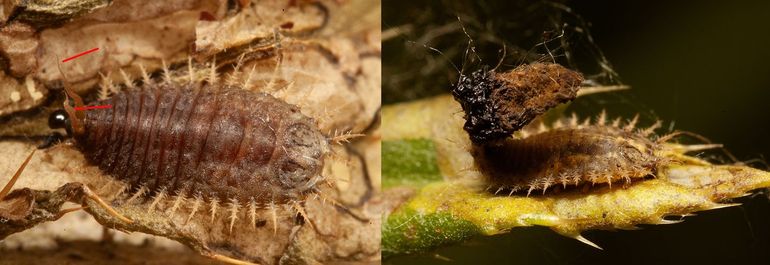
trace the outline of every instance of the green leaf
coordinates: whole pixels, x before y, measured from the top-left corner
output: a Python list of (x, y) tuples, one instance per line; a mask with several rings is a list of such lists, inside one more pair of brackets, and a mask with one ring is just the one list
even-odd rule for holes
[[(393, 198), (396, 202), (383, 223), (383, 257), (420, 252), (442, 245), (456, 243), (476, 235), (493, 235), (507, 232), (514, 228), (537, 225), (548, 227), (562, 235), (577, 239), (595, 247), (600, 248), (581, 236), (582, 231), (598, 229), (636, 229), (638, 224), (673, 224), (694, 212), (733, 206), (729, 201), (756, 189), (770, 187), (770, 173), (741, 165), (715, 165), (684, 153), (706, 147), (664, 143), (655, 153), (662, 161), (657, 170), (656, 178), (619, 185), (593, 187), (587, 190), (577, 189), (531, 196), (502, 194), (497, 195), (487, 191), (482, 173), (478, 171), (468, 150), (470, 143), (462, 130), (462, 122), (456, 117), (460, 107), (449, 97), (442, 96), (383, 108), (383, 116), (388, 119), (416, 122), (382, 123), (386, 140), (383, 144), (383, 183), (391, 183), (387, 187), (395, 187), (395, 183), (415, 188), (415, 193), (408, 198)], [(401, 118), (411, 113), (420, 113), (420, 117)], [(408, 140), (415, 135), (422, 135), (421, 140)], [(667, 216), (675, 216), (677, 221), (667, 220)], [(418, 131), (414, 129), (422, 127), (426, 131)], [(428, 180), (435, 181), (425, 185)], [(386, 187), (385, 196), (389, 194)]]
[(382, 254), (383, 258), (397, 254), (405, 254), (418, 252), (428, 250), (438, 245), (445, 244), (451, 242), (458, 242), (464, 240), (469, 237), (480, 233), (476, 225), (471, 222), (457, 218), (447, 213), (421, 214), (410, 208), (408, 208), (403, 211), (391, 215), (383, 225), (382, 234)]
[(382, 142), (382, 171), (383, 177), (382, 184), (385, 188), (397, 186), (405, 186), (418, 187), (428, 183), (442, 179), (436, 161), (436, 153), (434, 143), (428, 139), (407, 139), (403, 140), (391, 140)]

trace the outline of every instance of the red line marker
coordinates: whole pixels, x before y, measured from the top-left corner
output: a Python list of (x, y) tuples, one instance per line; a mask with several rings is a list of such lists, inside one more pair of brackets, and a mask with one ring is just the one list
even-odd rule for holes
[(77, 111), (85, 110), (98, 109), (105, 109), (110, 108), (113, 106), (111, 105), (98, 105), (96, 106), (91, 106), (77, 107), (73, 108)]
[(84, 52), (78, 54), (68, 58), (65, 59), (61, 62), (66, 62), (74, 59), (87, 54), (90, 53), (94, 52), (100, 49), (97, 47)]

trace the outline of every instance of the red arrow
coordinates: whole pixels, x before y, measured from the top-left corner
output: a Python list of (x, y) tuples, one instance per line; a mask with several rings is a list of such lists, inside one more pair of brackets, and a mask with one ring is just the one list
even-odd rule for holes
[(94, 52), (100, 49), (97, 47), (84, 52), (78, 54), (68, 58), (65, 59), (61, 62), (66, 62), (74, 59), (87, 54), (90, 53)]
[(98, 105), (96, 106), (91, 106), (75, 107), (74, 109), (77, 111), (85, 110), (98, 109), (105, 109), (110, 108), (113, 106), (111, 105)]

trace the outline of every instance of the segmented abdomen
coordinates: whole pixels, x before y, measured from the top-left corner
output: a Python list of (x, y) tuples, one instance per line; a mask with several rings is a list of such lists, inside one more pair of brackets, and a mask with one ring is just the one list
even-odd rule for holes
[(300, 198), (303, 194), (312, 191), (322, 168), (322, 158), (327, 150), (326, 138), (317, 130), (313, 121), (299, 112), (296, 107), (266, 94), (237, 89), (221, 89), (206, 87), (194, 89), (156, 88), (122, 92), (109, 99), (93, 103), (95, 105), (111, 104), (111, 109), (87, 111), (84, 123), (85, 133), (77, 137), (77, 142), (87, 158), (104, 172), (126, 182), (134, 189), (143, 185), (151, 191), (157, 191), (163, 188), (170, 192), (184, 189), (188, 195), (200, 194), (205, 198), (236, 199), (242, 202), (253, 199), (257, 202), (284, 202)]
[(549, 187), (575, 185), (605, 183), (611, 184), (622, 180), (627, 182), (654, 174), (659, 160), (654, 154), (658, 145), (639, 133), (609, 126), (590, 125), (581, 127), (555, 129), (537, 134), (521, 139), (510, 139), (498, 145), (478, 146), (474, 147), (474, 156), (479, 168), (495, 188), (512, 192), (521, 191), (547, 190)]

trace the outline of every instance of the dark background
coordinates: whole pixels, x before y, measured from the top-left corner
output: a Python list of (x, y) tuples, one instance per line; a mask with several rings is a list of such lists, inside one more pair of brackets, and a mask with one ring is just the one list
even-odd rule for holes
[[(579, 98), (568, 108), (582, 115), (594, 115), (604, 108), (613, 116), (629, 117), (639, 112), (646, 124), (661, 118), (667, 127), (695, 132), (723, 144), (741, 160), (763, 160), (770, 152), (770, 1), (678, 1), (674, 3), (646, 1), (576, 1), (564, 3), (571, 11), (553, 4), (528, 1), (435, 1), (426, 3), (412, 0), (396, 0), (383, 2), (383, 30), (400, 29), (402, 33), (383, 41), (383, 102), (393, 103), (447, 92), (458, 73), (444, 58), (420, 45), (424, 43), (441, 51), (459, 67), (474, 69), (480, 65), (496, 65), (502, 56), (500, 52), (504, 43), (507, 51), (501, 70), (510, 69), (522, 62), (551, 59), (546, 52), (551, 49), (557, 62), (576, 68), (604, 84), (624, 83), (633, 87), (630, 91)], [(511, 233), (490, 237), (479, 237), (458, 245), (444, 247), (430, 253), (392, 258), (383, 261), (388, 264), (748, 264), (770, 264), (770, 205), (764, 191), (755, 196), (739, 199), (743, 206), (699, 213), (680, 224), (651, 226), (635, 231), (587, 231), (584, 236), (603, 247), (603, 252), (540, 227), (514, 229)], [(458, 28), (458, 15), (472, 39), (482, 63), (462, 59), (469, 38)], [(600, 51), (611, 64), (618, 76), (599, 70)], [(559, 34), (562, 27), (566, 30), (563, 37), (547, 43), (548, 50), (537, 43)], [(580, 31), (576, 27), (589, 29), (595, 45)], [(752, 166), (768, 169), (759, 161)]]

